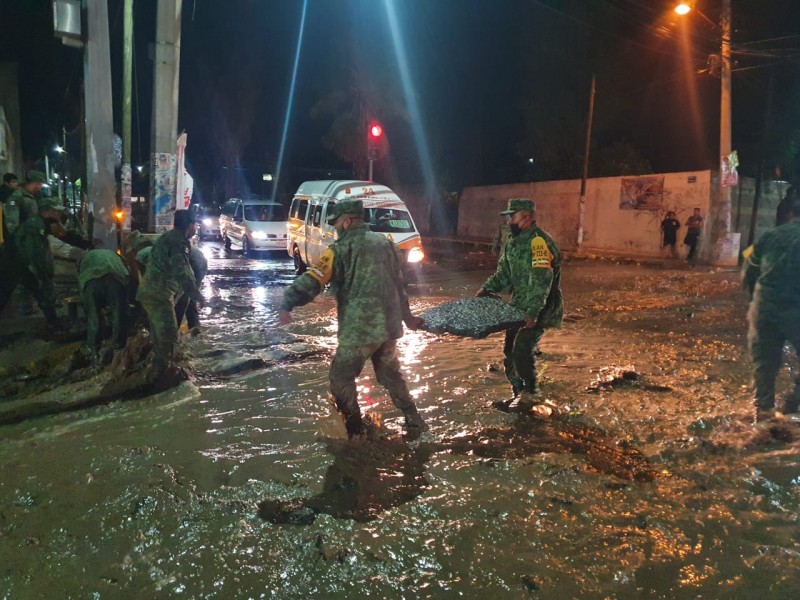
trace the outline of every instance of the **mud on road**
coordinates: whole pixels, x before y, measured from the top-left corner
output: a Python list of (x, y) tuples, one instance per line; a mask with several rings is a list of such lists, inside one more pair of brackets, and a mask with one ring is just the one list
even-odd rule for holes
[[(275, 326), (276, 302), (293, 273), (285, 259), (246, 260), (211, 245), (203, 333), (187, 345), (196, 380), (161, 395), (0, 427), (0, 598), (47, 597), (56, 581), (64, 597), (309, 598), (401, 597), (596, 598), (796, 597), (800, 595), (798, 426), (792, 423), (750, 424), (750, 364), (745, 352), (746, 300), (736, 273), (599, 261), (572, 261), (564, 268), (563, 281), (567, 318), (563, 329), (544, 334), (539, 361), (544, 396), (561, 407), (561, 416), (549, 422), (493, 410), (491, 403), (510, 394), (501, 372), (502, 333), (478, 341), (411, 331), (398, 343), (405, 374), (431, 433), (413, 442), (400, 436), (400, 417), (368, 368), (359, 382), (362, 408), (388, 432), (377, 442), (347, 443), (326, 399), (327, 370), (335, 340), (335, 309), (329, 295), (295, 311), (295, 323), (283, 331)], [(414, 312), (476, 292), (489, 271), (442, 260), (411, 293)], [(786, 391), (796, 370), (790, 359), (778, 387)]]

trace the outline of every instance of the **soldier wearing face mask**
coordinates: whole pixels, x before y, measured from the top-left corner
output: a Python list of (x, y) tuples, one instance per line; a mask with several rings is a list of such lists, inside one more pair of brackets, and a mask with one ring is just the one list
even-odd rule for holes
[(550, 416), (552, 408), (536, 400), (538, 389), (534, 354), (538, 343), (546, 328), (561, 326), (563, 314), (563, 303), (560, 286), (561, 251), (550, 236), (536, 224), (536, 209), (532, 200), (521, 198), (509, 199), (507, 210), (500, 213), (508, 218), (510, 237), (501, 253), (495, 273), (484, 284), (476, 296), (485, 296), (505, 291), (511, 291), (511, 304), (526, 314), (523, 326), (507, 330), (504, 347), (504, 364), (506, 377), (512, 386), (513, 398), (503, 404), (507, 407), (516, 401), (514, 408), (524, 412), (532, 410), (542, 416)]

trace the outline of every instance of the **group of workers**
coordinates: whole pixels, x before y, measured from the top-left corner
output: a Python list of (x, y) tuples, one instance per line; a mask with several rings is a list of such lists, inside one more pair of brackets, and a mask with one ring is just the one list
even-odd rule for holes
[[(173, 228), (152, 243), (136, 232), (129, 236), (120, 252), (94, 247), (96, 243), (64, 228), (63, 223), (66, 211), (58, 198), (42, 196), (46, 175), (37, 171), (29, 171), (21, 186), (13, 174), (5, 174), (0, 194), (0, 316), (17, 288), (21, 284), (33, 297), (44, 314), (48, 329), (61, 332), (65, 327), (57, 315), (54, 281), (54, 259), (48, 236), (85, 250), (78, 262), (78, 288), (87, 323), (86, 353), (96, 362), (107, 363), (115, 350), (124, 347), (132, 324), (138, 313), (130, 307), (140, 305), (147, 317), (153, 345), (150, 375), (156, 379), (173, 360), (178, 337), (178, 325), (185, 315), (190, 330), (199, 326), (198, 306), (202, 301), (198, 286), (207, 271), (207, 262), (201, 252), (189, 244), (195, 228), (195, 216), (188, 210), (176, 211)], [(104, 345), (104, 321), (108, 313), (112, 340)]]
[[(55, 306), (53, 257), (48, 235), (87, 250), (79, 265), (78, 284), (87, 319), (87, 350), (100, 360), (102, 314), (106, 308), (111, 316), (111, 350), (124, 346), (131, 320), (130, 308), (134, 297), (146, 314), (153, 344), (151, 373), (157, 377), (174, 359), (181, 319), (186, 315), (190, 329), (198, 325), (197, 306), (203, 304), (199, 286), (208, 266), (201, 252), (189, 243), (195, 231), (195, 218), (189, 210), (176, 211), (173, 228), (151, 244), (135, 231), (126, 241), (122, 254), (92, 247), (92, 242), (62, 227), (64, 208), (57, 198), (41, 197), (45, 174), (30, 170), (21, 186), (12, 174), (6, 174), (0, 192), (0, 315), (19, 284), (34, 296), (50, 328), (59, 329)], [(278, 317), (281, 325), (291, 323), (291, 309), (309, 303), (330, 284), (338, 308), (338, 345), (330, 370), (330, 394), (351, 438), (367, 434), (357, 399), (356, 379), (370, 359), (379, 382), (387, 389), (394, 404), (404, 415), (407, 430), (419, 433), (427, 428), (411, 396), (396, 353), (396, 340), (403, 335), (403, 323), (414, 331), (423, 321), (411, 313), (402, 273), (402, 258), (394, 244), (383, 235), (368, 230), (361, 200), (346, 200), (335, 205), (327, 219), (338, 235), (319, 260), (285, 290)], [(495, 272), (477, 292), (478, 297), (510, 290), (510, 304), (525, 313), (524, 324), (507, 330), (504, 345), (504, 369), (514, 395), (503, 406), (549, 417), (554, 408), (538, 397), (535, 351), (545, 329), (562, 326), (563, 304), (560, 286), (561, 252), (551, 237), (536, 224), (536, 204), (527, 198), (512, 198), (503, 214), (510, 235), (502, 247)], [(745, 258), (744, 282), (751, 295), (748, 340), (754, 364), (755, 421), (770, 419), (777, 413), (796, 413), (800, 404), (800, 375), (791, 394), (775, 403), (775, 383), (782, 361), (784, 344), (788, 341), (800, 352), (800, 227), (800, 195), (790, 191), (782, 203), (777, 227), (763, 235)]]

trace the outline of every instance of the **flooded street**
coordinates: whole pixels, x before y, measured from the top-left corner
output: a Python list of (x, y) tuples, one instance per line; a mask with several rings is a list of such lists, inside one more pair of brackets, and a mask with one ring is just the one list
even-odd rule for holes
[[(293, 312), (294, 324), (277, 328), (277, 302), (294, 275), (292, 261), (282, 255), (247, 260), (215, 243), (203, 243), (210, 269), (203, 286), (202, 334), (187, 342), (196, 380), (159, 396), (0, 426), (0, 598), (578, 598), (800, 598), (800, 425), (789, 421), (755, 428), (750, 422), (750, 363), (746, 351), (746, 299), (735, 272), (645, 266), (611, 261), (567, 262), (562, 275), (566, 314), (564, 328), (545, 332), (538, 361), (543, 395), (562, 407), (562, 415), (547, 422), (492, 409), (491, 403), (511, 395), (502, 372), (502, 333), (476, 340), (408, 331), (398, 344), (403, 371), (430, 432), (413, 442), (401, 436), (402, 419), (368, 365), (358, 383), (362, 409), (382, 422), (391, 435), (376, 442), (349, 442), (327, 398), (327, 373), (336, 340), (335, 302), (327, 293)], [(413, 312), (475, 293), (491, 271), (443, 260), (425, 270), (419, 284), (410, 287)], [(779, 393), (787, 390), (797, 365), (791, 360), (779, 377)]]

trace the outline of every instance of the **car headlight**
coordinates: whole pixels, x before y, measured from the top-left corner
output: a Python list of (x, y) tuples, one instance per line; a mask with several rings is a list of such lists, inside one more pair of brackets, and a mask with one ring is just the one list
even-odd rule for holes
[(252, 232), (251, 233), (251, 237), (254, 239), (263, 240), (267, 238), (267, 234), (261, 231), (254, 231)]
[(211, 227), (213, 223), (212, 219), (208, 218), (204, 218), (202, 221), (203, 225), (204, 225), (207, 227)]
[(407, 262), (413, 264), (421, 262), (425, 257), (423, 250), (419, 247), (413, 247), (409, 252), (407, 258)]

